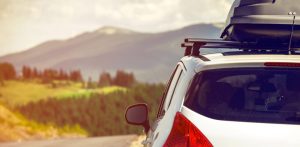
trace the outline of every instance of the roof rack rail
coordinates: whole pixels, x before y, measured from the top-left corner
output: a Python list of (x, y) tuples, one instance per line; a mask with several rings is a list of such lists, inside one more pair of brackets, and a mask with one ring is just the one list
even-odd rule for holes
[(277, 44), (273, 42), (269, 41), (263, 43), (261, 42), (248, 42), (230, 41), (219, 39), (212, 39), (192, 38), (187, 38), (183, 40), (185, 41), (180, 46), (185, 48), (185, 56), (189, 55), (194, 56), (199, 56), (201, 47), (202, 48), (219, 49), (238, 49), (243, 51), (254, 52), (268, 52), (272, 53), (276, 52), (277, 53), (282, 53), (286, 54), (287, 53), (292, 54), (296, 51), (299, 51), (300, 45), (299, 43), (294, 43), (289, 51), (289, 43), (283, 43)]

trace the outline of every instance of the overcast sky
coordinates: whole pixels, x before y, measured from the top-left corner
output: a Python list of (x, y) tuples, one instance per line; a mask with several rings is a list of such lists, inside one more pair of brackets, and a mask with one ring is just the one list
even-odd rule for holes
[(115, 26), (143, 32), (156, 32), (179, 28), (187, 25), (199, 23), (224, 22), (233, 0), (0, 0), (0, 56), (3, 55), (27, 49), (40, 43), (48, 40), (57, 39), (65, 39), (86, 31), (91, 31), (99, 28), (103, 26)]

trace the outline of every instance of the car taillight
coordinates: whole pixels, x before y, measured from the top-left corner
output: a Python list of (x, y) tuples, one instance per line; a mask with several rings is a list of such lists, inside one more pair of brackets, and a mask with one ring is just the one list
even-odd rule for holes
[(263, 64), (266, 66), (270, 66), (285, 67), (300, 67), (300, 63), (295, 63), (281, 62), (267, 62)]
[(185, 117), (179, 112), (177, 112), (176, 117), (175, 116), (173, 127), (163, 147), (212, 147), (212, 145), (209, 141), (200, 130)]

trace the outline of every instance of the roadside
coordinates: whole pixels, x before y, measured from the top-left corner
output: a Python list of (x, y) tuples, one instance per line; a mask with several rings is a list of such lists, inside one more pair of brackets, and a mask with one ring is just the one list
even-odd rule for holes
[(137, 135), (122, 135), (120, 136), (115, 136), (95, 137), (89, 138), (69, 139), (57, 139), (41, 141), (30, 141), (20, 142), (4, 143), (0, 143), (0, 147), (82, 147), (86, 146), (91, 147), (131, 147), (132, 142), (137, 139)]
[(142, 135), (138, 136), (131, 144), (130, 147), (143, 147), (142, 142), (145, 140), (146, 136), (147, 135)]

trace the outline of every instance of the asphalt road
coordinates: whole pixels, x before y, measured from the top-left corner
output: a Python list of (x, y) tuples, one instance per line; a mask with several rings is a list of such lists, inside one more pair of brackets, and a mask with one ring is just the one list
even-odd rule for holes
[(4, 143), (0, 143), (0, 147), (129, 147), (132, 141), (133, 141), (138, 137), (135, 135), (125, 135), (123, 136), (116, 136), (98, 137), (90, 138), (70, 139), (59, 139), (40, 141), (30, 141), (18, 142)]

